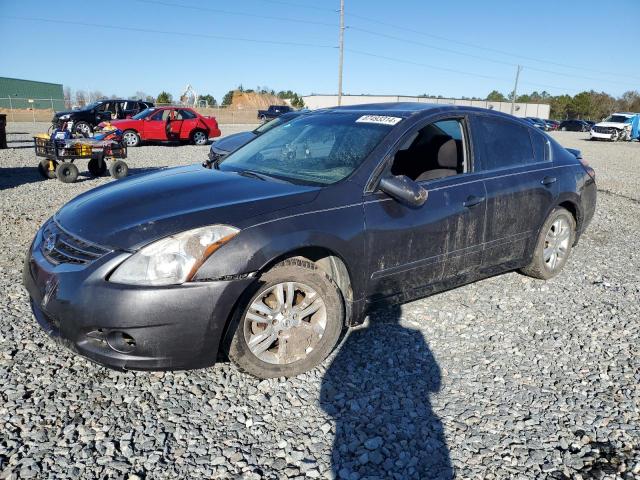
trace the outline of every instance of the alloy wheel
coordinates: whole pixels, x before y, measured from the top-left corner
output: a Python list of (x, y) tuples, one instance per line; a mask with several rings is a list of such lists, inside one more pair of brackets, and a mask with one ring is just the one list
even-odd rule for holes
[(282, 282), (268, 288), (256, 296), (246, 312), (244, 319), (244, 337), (249, 349), (258, 359), (271, 364), (288, 364), (305, 359), (318, 345), (325, 331), (327, 324), (327, 316), (325, 303), (321, 296), (312, 288), (305, 284), (297, 282)]
[(206, 143), (208, 139), (204, 132), (198, 131), (193, 134), (193, 140), (196, 145), (202, 145)]
[(571, 228), (566, 218), (560, 217), (553, 222), (546, 235), (543, 256), (546, 266), (552, 271), (562, 264), (567, 255), (569, 247), (569, 243), (571, 238)]
[(137, 136), (135, 133), (131, 132), (125, 132), (123, 135), (123, 139), (125, 143), (128, 147), (136, 146), (138, 141)]

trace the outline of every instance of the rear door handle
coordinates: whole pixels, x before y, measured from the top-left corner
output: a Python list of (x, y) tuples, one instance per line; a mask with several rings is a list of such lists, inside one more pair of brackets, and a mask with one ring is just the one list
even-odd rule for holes
[(473, 196), (473, 195), (468, 197), (466, 201), (463, 202), (463, 206), (466, 207), (472, 207), (481, 203), (485, 200), (485, 197)]
[(556, 177), (546, 176), (541, 180), (541, 184), (545, 185), (549, 185), (554, 183), (558, 180), (557, 179)]

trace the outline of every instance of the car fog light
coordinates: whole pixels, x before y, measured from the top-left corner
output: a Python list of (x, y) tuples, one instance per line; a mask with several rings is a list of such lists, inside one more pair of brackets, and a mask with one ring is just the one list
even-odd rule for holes
[(107, 337), (107, 342), (109, 346), (114, 350), (120, 353), (130, 353), (136, 349), (136, 343), (133, 337), (128, 334), (124, 332), (118, 331), (111, 331)]

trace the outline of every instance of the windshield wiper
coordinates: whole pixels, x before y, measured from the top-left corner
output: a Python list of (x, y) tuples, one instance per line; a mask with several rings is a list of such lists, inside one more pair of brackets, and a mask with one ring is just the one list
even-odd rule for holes
[(259, 180), (265, 181), (269, 178), (271, 178), (267, 176), (250, 170), (242, 170), (237, 172), (239, 173), (237, 174), (247, 177), (261, 179)]

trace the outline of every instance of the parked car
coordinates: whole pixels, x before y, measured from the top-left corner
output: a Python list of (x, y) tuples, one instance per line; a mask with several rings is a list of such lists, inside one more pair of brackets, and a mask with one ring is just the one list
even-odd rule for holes
[(292, 107), (285, 105), (270, 105), (267, 110), (258, 110), (257, 118), (264, 122), (271, 120), (285, 113), (293, 111)]
[(295, 111), (284, 114), (250, 131), (246, 131), (226, 136), (223, 138), (212, 143), (209, 154), (209, 166), (213, 161), (218, 161), (247, 143), (270, 130), (299, 116), (311, 113), (307, 110)]
[(182, 107), (152, 107), (129, 119), (113, 121), (110, 123), (123, 131), (123, 140), (128, 147), (137, 147), (141, 141), (190, 141), (197, 145), (205, 145), (210, 138), (219, 137), (221, 133), (215, 118), (202, 115), (190, 108)]
[(590, 138), (593, 140), (597, 140), (601, 139), (605, 140), (614, 141), (623, 140), (627, 141), (631, 139), (631, 133), (632, 127), (631, 122), (636, 114), (634, 113), (622, 112), (624, 113), (614, 113), (601, 122), (597, 123), (590, 128)]
[(546, 131), (549, 129), (547, 123), (543, 120), (539, 118), (535, 117), (525, 117), (525, 120), (529, 121), (532, 124), (537, 128), (542, 129), (540, 130)]
[(559, 126), (559, 130), (564, 131), (573, 131), (584, 132), (589, 131), (589, 124), (582, 120), (566, 120), (561, 122)]
[(559, 121), (553, 120), (548, 119), (543, 121), (547, 124), (547, 129), (548, 131), (552, 130), (553, 131), (558, 130), (560, 123)]
[(398, 103), (360, 105), (329, 109), (293, 119), (285, 128), (274, 128), (227, 156), (211, 171), (196, 165), (162, 170), (93, 189), (70, 201), (38, 230), (25, 259), (23, 277), (34, 314), (43, 329), (77, 352), (107, 366), (129, 369), (185, 369), (212, 365), (221, 349), (240, 369), (258, 377), (293, 376), (312, 368), (328, 356), (345, 328), (360, 324), (377, 302), (406, 301), (516, 268), (535, 278), (548, 279), (559, 273), (594, 214), (596, 197), (595, 175), (576, 150), (568, 151), (544, 133), (511, 115), (472, 107)]
[(80, 133), (88, 137), (95, 128), (102, 122), (132, 117), (146, 109), (153, 106), (152, 102), (137, 100), (110, 99), (94, 102), (82, 108), (76, 110), (56, 112), (52, 119), (52, 124), (57, 125), (61, 122), (73, 122), (73, 127), (74, 133)]

